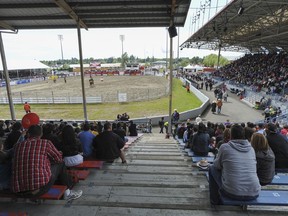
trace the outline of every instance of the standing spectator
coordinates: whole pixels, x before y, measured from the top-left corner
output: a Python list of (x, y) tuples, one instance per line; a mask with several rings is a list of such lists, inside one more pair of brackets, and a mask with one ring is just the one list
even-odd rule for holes
[(216, 111), (216, 108), (217, 104), (215, 100), (214, 99), (211, 105), (211, 111), (214, 115)]
[(169, 122), (167, 120), (164, 124), (165, 129), (165, 133), (168, 134), (168, 132)]
[(24, 110), (26, 113), (26, 114), (31, 112), (31, 108), (28, 102), (25, 102), (24, 105)]
[(163, 132), (164, 124), (164, 117), (161, 117), (161, 119), (158, 124), (160, 128), (160, 132), (158, 133), (165, 133)]
[(93, 139), (95, 138), (95, 135), (92, 134), (90, 130), (90, 126), (88, 122), (85, 122), (83, 126), (83, 131), (78, 134), (78, 138), (79, 138), (82, 145), (83, 151), (83, 155), (85, 159), (87, 159), (91, 156), (92, 156), (93, 151), (92, 146)]
[(222, 106), (223, 104), (221, 99), (217, 99), (217, 113), (220, 114), (221, 112)]
[(172, 114), (172, 123), (175, 123), (173, 124), (178, 123), (180, 116), (179, 111), (178, 113), (177, 109), (174, 109), (174, 112)]
[(228, 96), (228, 92), (226, 90), (223, 94), (223, 98), (225, 102), (227, 102)]
[(249, 142), (245, 139), (244, 128), (237, 124), (236, 124), (231, 127), (231, 139), (227, 144), (222, 144), (220, 148), (216, 158), (213, 164), (209, 168), (209, 179), (210, 201), (212, 205), (217, 205), (221, 204), (220, 196), (225, 196), (231, 199), (240, 200), (251, 200), (256, 199), (259, 195), (261, 188), (257, 174), (256, 163), (256, 159), (255, 152), (253, 148)]
[(56, 180), (60, 180), (60, 184), (65, 185), (70, 189), (65, 190), (64, 198), (70, 200), (79, 198), (82, 194), (82, 191), (74, 191), (70, 190), (73, 185), (72, 178), (67, 173), (66, 168), (62, 160), (62, 155), (49, 140), (41, 139), (42, 133), (42, 128), (38, 125), (33, 125), (28, 128), (27, 135), (28, 138), (24, 141), (16, 144), (14, 148), (14, 152), (11, 183), (13, 192), (20, 196), (31, 198), (36, 198), (47, 192), (49, 190)]
[(267, 140), (263, 134), (258, 133), (254, 133), (252, 136), (251, 140), (251, 144), (254, 149), (256, 154), (257, 166), (257, 173), (259, 180), (260, 184), (263, 186), (271, 183), (274, 177), (275, 173), (275, 156), (272, 150), (269, 146)]

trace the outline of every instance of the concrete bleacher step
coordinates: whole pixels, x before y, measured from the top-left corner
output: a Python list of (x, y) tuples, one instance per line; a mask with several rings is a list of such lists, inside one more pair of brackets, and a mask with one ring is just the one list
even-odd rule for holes
[[(30, 215), (41, 215), (44, 211), (46, 216), (55, 215), (55, 211), (59, 215), (95, 215), (99, 216), (116, 215), (130, 216), (134, 215), (141, 216), (153, 215), (157, 216), (168, 215), (184, 215), (211, 216), (215, 215), (228, 216), (234, 215), (240, 216), (248, 215), (247, 212), (242, 212), (241, 208), (237, 206), (226, 206), (217, 208), (216, 213), (214, 206), (212, 209), (209, 200), (209, 186), (204, 173), (198, 171), (198, 168), (192, 167), (192, 163), (191, 159), (183, 155), (176, 142), (171, 139), (165, 139), (162, 134), (144, 134), (142, 138), (131, 145), (125, 152), (127, 164), (122, 164), (120, 159), (115, 160), (112, 164), (104, 163), (101, 169), (89, 169), (90, 172), (86, 179), (76, 184), (73, 189), (77, 190), (80, 189), (84, 191), (82, 197), (67, 204), (64, 200), (48, 201), (49, 205), (41, 205), (41, 208), (34, 208), (29, 205), (29, 211), (33, 211)], [(12, 203), (10, 209), (21, 210), (25, 209), (25, 205)], [(260, 215), (267, 216), (272, 214), (264, 214), (250, 214), (255, 216)], [(282, 216), (287, 215), (277, 212), (277, 216)], [(224, 209), (224, 211), (217, 211), (220, 209)], [(160, 149), (163, 148), (162, 155)], [(172, 153), (177, 155), (169, 155)]]

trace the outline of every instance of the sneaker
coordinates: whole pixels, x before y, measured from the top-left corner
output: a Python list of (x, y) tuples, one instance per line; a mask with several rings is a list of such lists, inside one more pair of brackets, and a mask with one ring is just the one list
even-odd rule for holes
[[(75, 191), (73, 190), (66, 191), (68, 190), (65, 191), (64, 195), (64, 199), (69, 201), (72, 200), (78, 199), (78, 198), (82, 196), (83, 193), (82, 190)], [(66, 192), (67, 191), (67, 194)]]

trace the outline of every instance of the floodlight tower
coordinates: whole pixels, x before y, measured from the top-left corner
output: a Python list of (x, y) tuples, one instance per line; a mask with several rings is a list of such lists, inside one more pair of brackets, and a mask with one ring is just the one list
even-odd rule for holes
[(58, 39), (60, 40), (61, 54), (62, 58), (62, 64), (64, 64), (63, 51), (62, 43), (63, 39), (63, 35), (58, 35)]
[(123, 47), (123, 43), (125, 39), (125, 35), (120, 35), (120, 38), (122, 46), (122, 56), (121, 56), (123, 59), (123, 52), (124, 54)]

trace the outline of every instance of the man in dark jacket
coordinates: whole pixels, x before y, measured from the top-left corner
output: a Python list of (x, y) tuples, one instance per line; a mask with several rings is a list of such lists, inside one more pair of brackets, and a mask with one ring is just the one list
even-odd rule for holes
[(123, 139), (118, 135), (112, 132), (112, 127), (111, 123), (107, 122), (104, 125), (104, 131), (95, 137), (93, 141), (93, 147), (94, 155), (96, 159), (108, 161), (110, 162), (115, 160), (116, 158), (120, 157), (122, 161), (122, 163), (126, 163), (125, 155), (121, 149), (123, 148), (125, 143)]
[(266, 136), (267, 140), (269, 145), (273, 151), (275, 156), (275, 168), (288, 168), (288, 142), (282, 135), (277, 132), (277, 128), (275, 124), (271, 123), (270, 122), (267, 126), (265, 131), (267, 135)]

